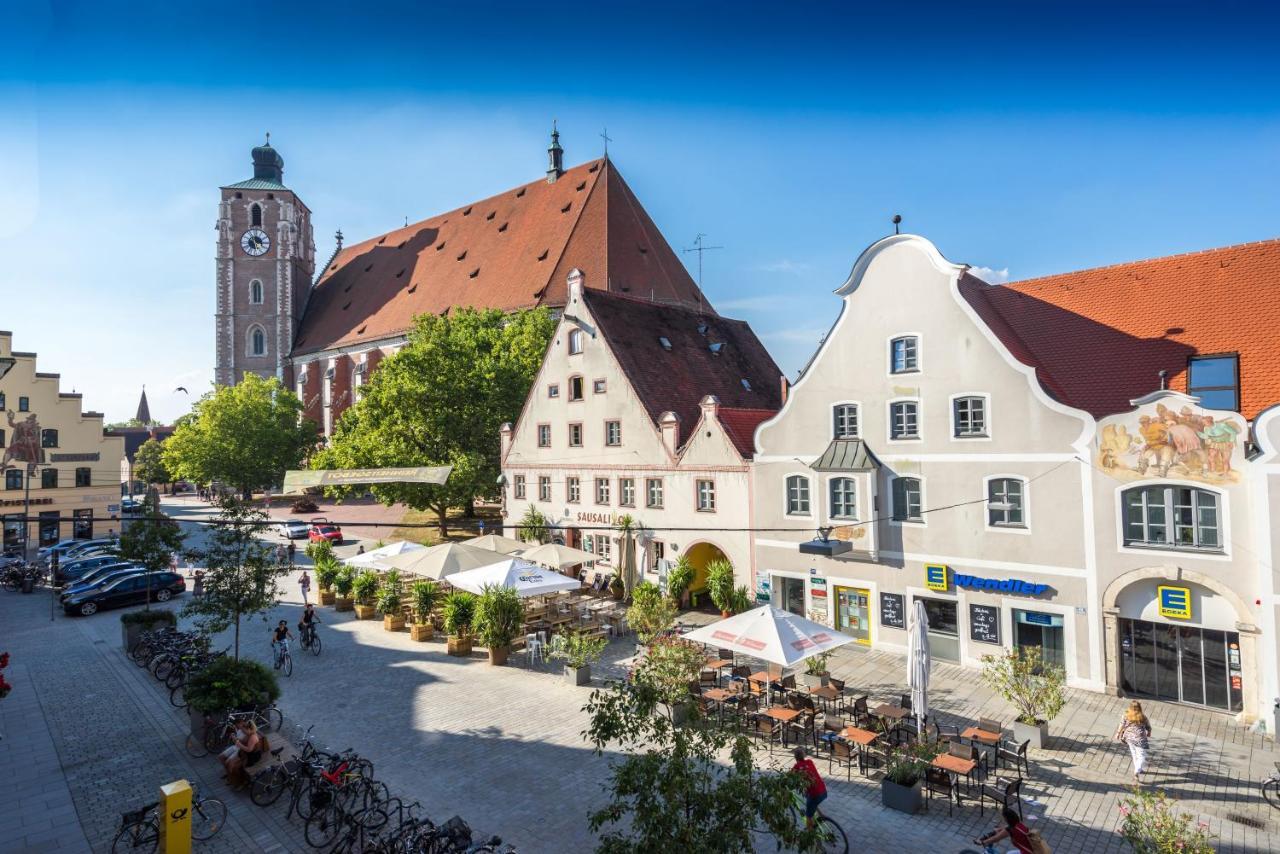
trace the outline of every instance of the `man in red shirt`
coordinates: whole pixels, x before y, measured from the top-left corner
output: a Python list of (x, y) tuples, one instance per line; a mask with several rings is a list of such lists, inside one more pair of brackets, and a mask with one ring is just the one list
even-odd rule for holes
[(806, 750), (802, 747), (797, 747), (793, 754), (796, 760), (791, 772), (801, 774), (810, 782), (806, 790), (806, 827), (812, 827), (813, 819), (821, 802), (827, 798), (826, 786), (813, 762), (806, 758)]
[(1028, 829), (1017, 812), (1006, 806), (1001, 812), (1007, 827), (996, 829), (984, 837), (972, 840), (975, 844), (983, 845), (986, 854), (999, 854), (996, 843), (1007, 838), (1015, 847), (1016, 851), (1022, 854), (1033, 854)]

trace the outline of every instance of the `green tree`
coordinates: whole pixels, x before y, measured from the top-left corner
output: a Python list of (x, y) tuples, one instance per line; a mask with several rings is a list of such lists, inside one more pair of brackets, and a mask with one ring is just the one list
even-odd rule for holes
[[(418, 317), (405, 347), (383, 361), (362, 388), (361, 399), (344, 413), (327, 448), (315, 455), (314, 468), (347, 468), (451, 465), (453, 470), (446, 485), (399, 483), (377, 484), (367, 487), (383, 503), (403, 503), (414, 509), (436, 514), (440, 535), (448, 535), (447, 512), (450, 508), (469, 508), (475, 499), (494, 495), (499, 471), (499, 430), (503, 422), (514, 421), (523, 405), (554, 330), (554, 322), (545, 308), (511, 313), (462, 309), (446, 316), (426, 315)], [(350, 493), (353, 488), (338, 488), (334, 494)]]
[(140, 565), (147, 569), (148, 593), (146, 606), (149, 610), (151, 574), (155, 572), (169, 570), (174, 555), (181, 551), (186, 537), (178, 523), (161, 512), (154, 494), (149, 494), (145, 501), (142, 515), (125, 522), (119, 541), (120, 557)]
[(280, 594), (278, 582), (289, 570), (287, 566), (276, 564), (272, 548), (257, 537), (268, 528), (267, 516), (244, 500), (228, 497), (221, 502), (219, 516), (207, 533), (207, 547), (194, 553), (204, 564), (204, 591), (202, 597), (190, 599), (182, 614), (194, 617), (197, 625), (206, 632), (215, 633), (234, 627), (234, 657), (238, 660), (241, 622), (243, 618), (264, 612), (277, 605)]
[(238, 385), (217, 387), (198, 400), (191, 413), (178, 420), (174, 434), (163, 444), (163, 461), (172, 476), (202, 483), (220, 481), (235, 486), (247, 497), (253, 489), (280, 483), (286, 470), (299, 468), (316, 441), (316, 428), (313, 422), (299, 420), (303, 404), (275, 378), (264, 379), (248, 373)]
[(134, 464), (134, 478), (150, 485), (171, 483), (173, 479), (170, 475), (169, 470), (165, 464), (163, 445), (152, 437), (142, 444), (135, 453)]

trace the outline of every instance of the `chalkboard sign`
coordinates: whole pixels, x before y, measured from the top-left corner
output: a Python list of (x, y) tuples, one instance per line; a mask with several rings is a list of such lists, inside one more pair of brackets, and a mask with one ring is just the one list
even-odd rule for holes
[(880, 593), (880, 626), (902, 629), (906, 628), (905, 617), (905, 598), (903, 594), (885, 593)]
[(970, 635), (972, 640), (976, 642), (998, 645), (1000, 644), (1000, 609), (996, 607), (976, 604), (970, 604)]

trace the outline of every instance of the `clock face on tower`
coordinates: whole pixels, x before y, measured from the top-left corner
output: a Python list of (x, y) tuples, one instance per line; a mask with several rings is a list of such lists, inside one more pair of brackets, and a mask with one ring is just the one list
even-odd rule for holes
[(270, 247), (270, 239), (266, 233), (258, 228), (252, 228), (245, 232), (241, 240), (241, 245), (244, 252), (251, 256), (258, 256), (262, 255), (268, 251)]

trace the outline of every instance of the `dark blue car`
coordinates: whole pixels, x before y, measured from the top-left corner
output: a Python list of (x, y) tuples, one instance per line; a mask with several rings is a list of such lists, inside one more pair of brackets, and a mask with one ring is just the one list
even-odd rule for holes
[(100, 610), (148, 601), (148, 592), (152, 601), (165, 602), (185, 590), (185, 579), (178, 573), (162, 571), (158, 572), (128, 574), (82, 590), (68, 597), (64, 596), (62, 604), (67, 615), (79, 614), (87, 617)]
[(87, 589), (97, 587), (129, 574), (145, 573), (144, 567), (129, 563), (122, 563), (101, 567), (88, 573), (80, 580), (64, 589), (60, 598), (65, 601), (70, 596)]

